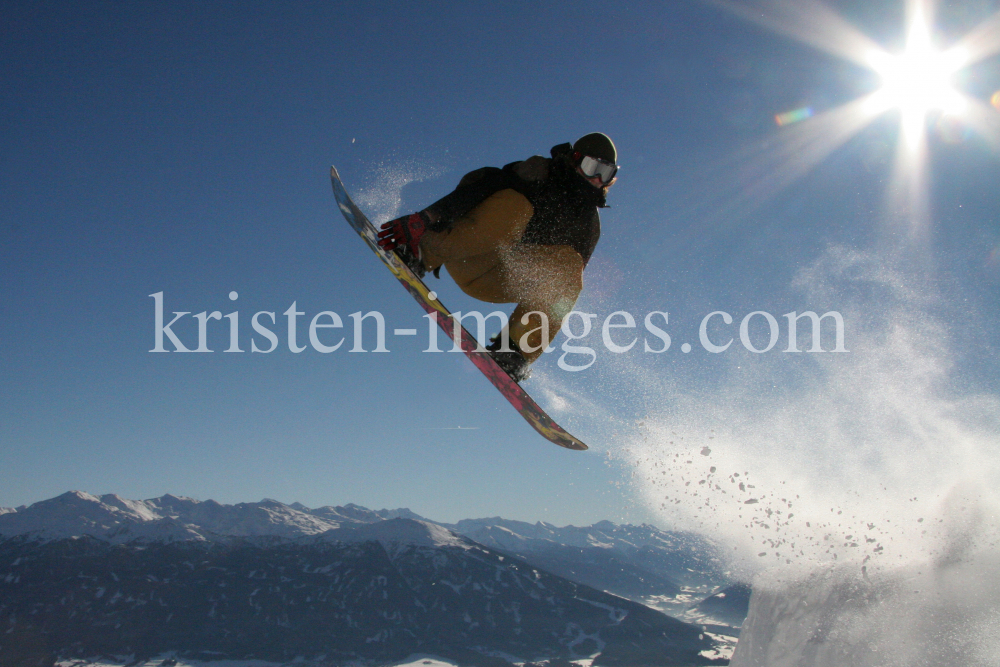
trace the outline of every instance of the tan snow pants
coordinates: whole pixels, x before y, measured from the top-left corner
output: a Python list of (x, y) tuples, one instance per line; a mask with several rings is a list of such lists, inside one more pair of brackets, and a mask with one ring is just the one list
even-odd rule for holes
[(583, 258), (571, 245), (545, 246), (519, 243), (533, 212), (532, 204), (521, 194), (510, 188), (495, 193), (444, 232), (426, 232), (420, 244), (424, 264), (431, 271), (443, 265), (463, 291), (474, 298), (491, 303), (518, 303), (509, 320), (509, 335), (529, 361), (534, 361), (557, 334), (563, 319), (572, 309), (582, 289)]

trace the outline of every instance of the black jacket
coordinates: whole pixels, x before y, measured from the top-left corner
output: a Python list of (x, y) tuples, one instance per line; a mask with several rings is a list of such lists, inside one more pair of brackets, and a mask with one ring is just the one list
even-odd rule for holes
[(468, 173), (453, 192), (428, 207), (440, 217), (430, 228), (434, 231), (444, 231), (490, 196), (504, 189), (512, 189), (524, 195), (533, 206), (534, 212), (521, 239), (521, 243), (539, 245), (569, 245), (579, 252), (586, 266), (600, 237), (600, 220), (598, 209), (605, 206), (604, 191), (594, 187), (578, 174), (570, 159), (572, 148), (570, 144), (560, 144), (551, 149), (551, 159), (535, 157), (528, 160), (509, 164), (502, 169), (490, 166)]

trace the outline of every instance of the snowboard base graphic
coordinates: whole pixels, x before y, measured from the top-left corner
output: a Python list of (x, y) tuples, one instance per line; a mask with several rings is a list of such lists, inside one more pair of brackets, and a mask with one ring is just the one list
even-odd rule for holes
[(499, 367), (489, 354), (466, 329), (456, 322), (446, 307), (437, 299), (431, 297), (431, 290), (399, 258), (394, 252), (386, 252), (377, 245), (377, 230), (350, 198), (335, 168), (331, 167), (331, 179), (336, 200), (344, 217), (426, 312), (433, 316), (438, 324), (451, 340), (455, 340), (456, 326), (461, 349), (472, 362), (494, 385), (532, 427), (547, 440), (565, 448), (576, 450), (587, 450), (587, 445), (567, 432), (539, 407), (531, 397)]

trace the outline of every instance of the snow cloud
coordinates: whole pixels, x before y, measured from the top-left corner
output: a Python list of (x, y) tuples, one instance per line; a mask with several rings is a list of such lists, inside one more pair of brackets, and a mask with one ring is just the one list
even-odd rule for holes
[[(373, 169), (374, 181), (371, 185), (358, 190), (355, 197), (356, 203), (376, 227), (381, 223), (402, 216), (402, 191), (405, 186), (411, 183), (429, 180), (439, 177), (444, 172), (441, 168), (411, 160), (402, 159), (383, 162)], [(430, 204), (426, 201), (423, 205)]]
[(760, 354), (723, 355), (732, 366), (722, 386), (699, 393), (651, 373), (634, 379), (651, 396), (649, 416), (619, 436), (628, 444), (612, 455), (634, 471), (634, 490), (665, 526), (707, 533), (725, 545), (736, 571), (748, 576), (765, 568), (851, 562), (872, 571), (919, 562), (955, 562), (973, 551), (998, 548), (997, 486), (1000, 481), (1000, 398), (959, 387), (957, 362), (950, 350), (950, 331), (939, 314), (941, 300), (875, 255), (834, 247), (798, 275), (795, 285), (809, 303), (838, 305), (849, 325), (848, 354)]

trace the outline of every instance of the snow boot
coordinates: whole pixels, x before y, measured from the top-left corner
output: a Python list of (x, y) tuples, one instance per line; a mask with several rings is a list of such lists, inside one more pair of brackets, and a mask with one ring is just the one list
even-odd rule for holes
[(498, 335), (491, 339), (490, 343), (486, 348), (498, 366), (508, 374), (515, 382), (520, 383), (530, 377), (530, 362), (523, 356), (514, 342), (509, 340), (509, 351), (504, 351), (500, 349), (502, 341), (501, 336)]

